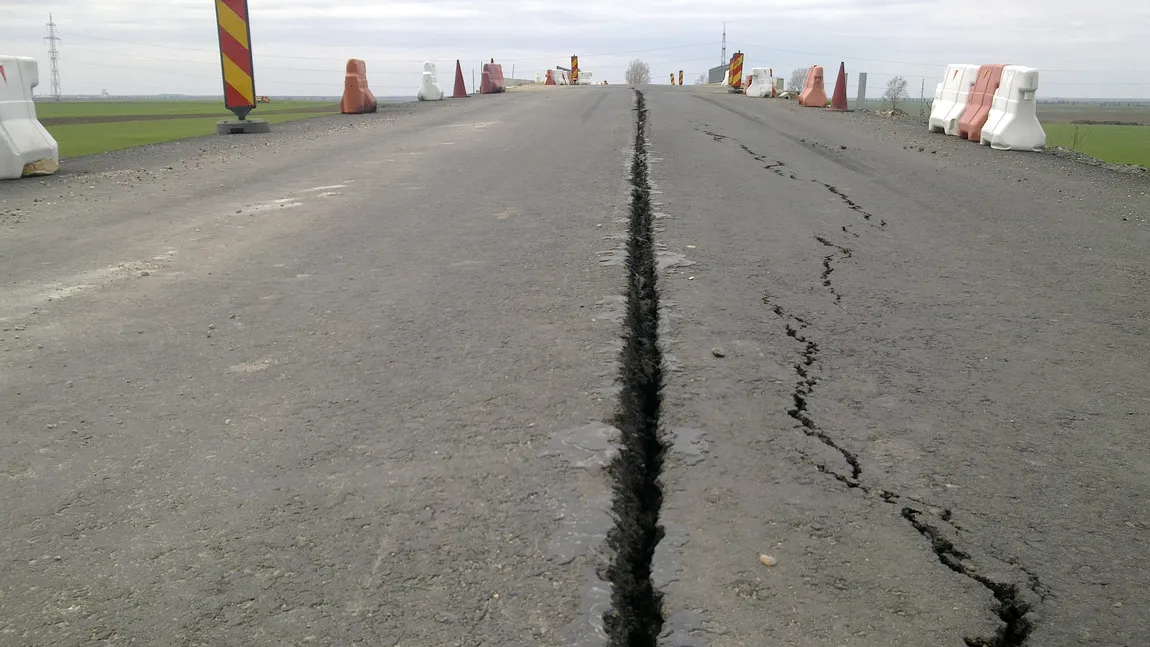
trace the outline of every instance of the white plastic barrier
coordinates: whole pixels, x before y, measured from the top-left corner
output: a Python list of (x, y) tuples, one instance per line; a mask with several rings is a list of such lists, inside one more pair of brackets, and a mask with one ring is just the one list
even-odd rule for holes
[(1032, 67), (1008, 65), (1003, 70), (999, 87), (994, 94), (990, 112), (981, 133), (980, 143), (999, 150), (1018, 150), (1037, 151), (1045, 148), (1046, 136), (1036, 113), (1036, 92), (1038, 88), (1039, 70)]
[(444, 93), (438, 84), (435, 65), (430, 62), (425, 62), (422, 77), (421, 85), (417, 97), (421, 101), (438, 101), (444, 99)]
[(59, 155), (57, 142), (38, 121), (32, 99), (32, 89), (39, 85), (38, 66), (36, 59), (25, 57), (0, 56), (0, 179), (17, 179), (27, 175), (46, 175), (54, 173), (59, 167)]
[(934, 132), (943, 132), (948, 135), (957, 136), (958, 122), (966, 106), (969, 95), (978, 78), (979, 65), (963, 64), (953, 64), (948, 67), (943, 81), (936, 86), (935, 98), (933, 103), (929, 120), (929, 131)]
[(758, 98), (772, 97), (774, 88), (775, 88), (774, 79), (769, 68), (753, 68), (750, 70), (751, 81), (750, 85), (746, 90), (747, 96)]

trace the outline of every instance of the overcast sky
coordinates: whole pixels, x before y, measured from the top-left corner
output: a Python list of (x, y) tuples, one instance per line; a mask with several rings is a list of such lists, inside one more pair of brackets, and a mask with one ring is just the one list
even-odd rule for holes
[[(746, 53), (746, 67), (773, 67), (777, 73), (813, 63), (826, 66), (829, 85), (839, 62), (845, 60), (853, 88), (857, 72), (868, 72), (871, 97), (895, 74), (905, 76), (916, 98), (924, 80), (928, 96), (948, 63), (1013, 63), (1041, 69), (1040, 97), (1150, 97), (1150, 1), (1144, 0), (855, 0), (585, 0), (564, 2), (533, 0), (249, 0), (258, 94), (275, 95), (340, 95), (344, 62), (350, 57), (366, 59), (370, 86), (379, 95), (414, 95), (424, 60), (436, 61), (441, 83), (449, 88), (456, 59), (461, 59), (470, 88), (472, 70), (492, 56), (518, 78), (534, 78), (537, 71), (569, 63), (570, 54), (580, 54), (580, 68), (592, 72), (596, 81), (622, 82), (627, 61), (637, 57), (650, 63), (654, 83), (668, 83), (668, 74), (683, 69), (690, 80), (719, 63), (723, 22), (727, 21), (729, 55), (739, 48)], [(66, 94), (222, 94), (213, 1), (203, 0), (0, 0), (0, 53), (33, 56), (41, 61), (41, 95), (49, 91), (46, 23), (51, 10), (59, 30), (62, 90)]]

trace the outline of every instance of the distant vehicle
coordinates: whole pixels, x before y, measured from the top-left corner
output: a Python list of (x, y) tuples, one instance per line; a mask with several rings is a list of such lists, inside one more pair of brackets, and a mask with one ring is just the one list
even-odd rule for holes
[(270, 97), (266, 96), (259, 96), (261, 97), (257, 97), (257, 103), (269, 103), (271, 102)]

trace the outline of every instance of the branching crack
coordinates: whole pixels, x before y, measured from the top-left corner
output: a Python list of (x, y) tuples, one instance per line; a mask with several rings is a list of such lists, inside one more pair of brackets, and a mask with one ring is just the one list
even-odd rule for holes
[(816, 236), (816, 240), (825, 246), (836, 250), (837, 254), (833, 253), (823, 258), (824, 271), (821, 276), (824, 285), (833, 295), (836, 303), (840, 303), (842, 299), (841, 295), (834, 286), (830, 278), (831, 274), (835, 271), (832, 263), (837, 256), (844, 260), (852, 257), (853, 253), (851, 249), (836, 244), (821, 236)]
[[(820, 346), (803, 332), (810, 326), (801, 316), (789, 314), (781, 305), (772, 303), (768, 293), (762, 299), (775, 315), (785, 320), (786, 335), (804, 346), (799, 359), (793, 366), (798, 379), (791, 395), (792, 404), (787, 413), (798, 422), (806, 435), (813, 437), (840, 453), (852, 470), (849, 477), (820, 464), (815, 465), (819, 472), (831, 476), (848, 487), (871, 495), (876, 494), (888, 505), (901, 505), (902, 499), (919, 502), (912, 497), (906, 497), (885, 489), (877, 490), (861, 482), (863, 471), (858, 456), (844, 448), (819, 427), (809, 411), (809, 401), (819, 383)], [(912, 507), (901, 507), (902, 517), (931, 542), (931, 548), (940, 562), (952, 570), (980, 583), (994, 596), (996, 613), (1003, 625), (993, 637), (963, 637), (967, 647), (1023, 647), (1034, 626), (1027, 615), (1032, 607), (1024, 599), (1018, 584), (997, 581), (977, 572), (966, 563), (972, 557), (945, 537), (939, 528), (922, 520), (924, 513)], [(1027, 587), (1042, 596), (1043, 587), (1037, 576), (1020, 568), (1027, 576)], [(937, 517), (957, 531), (961, 528), (954, 522), (952, 510), (945, 509)], [(850, 250), (820, 238), (822, 244), (835, 248), (848, 259)]]
[[(1003, 624), (993, 637), (964, 637), (966, 647), (1023, 647), (1033, 629), (1033, 624), (1029, 616), (1032, 607), (1024, 598), (1024, 590), (1032, 591), (1041, 598), (1045, 599), (1045, 589), (1037, 576), (1016, 564), (1012, 564), (1028, 577), (1022, 584), (997, 581), (979, 573), (967, 563), (972, 557), (948, 539), (938, 527), (922, 520), (925, 513), (910, 507), (901, 507), (901, 516), (931, 543), (931, 548), (941, 563), (952, 570), (979, 583), (991, 593), (995, 601), (995, 613)], [(810, 400), (820, 383), (821, 365), (819, 344), (811, 339), (806, 331), (812, 326), (809, 321), (786, 310), (765, 294), (762, 301), (785, 323), (786, 334), (801, 345), (802, 350), (793, 368), (798, 379), (792, 391), (788, 414), (798, 422), (803, 432), (839, 453), (850, 468), (850, 476), (845, 475), (822, 464), (815, 467), (852, 489), (880, 497), (886, 504), (904, 506), (904, 501), (927, 504), (885, 489), (877, 489), (861, 482), (863, 470), (857, 455), (841, 446), (819, 426), (810, 411)], [(820, 236), (815, 239), (835, 252), (823, 258), (822, 282), (835, 297), (836, 304), (842, 300), (831, 280), (835, 261), (850, 259), (854, 251)], [(836, 186), (817, 180), (811, 180), (839, 198), (851, 210), (862, 215), (867, 225), (884, 230), (887, 222), (864, 209)], [(782, 177), (798, 179), (781, 160), (763, 166)], [(942, 511), (937, 518), (957, 532), (962, 531), (950, 509)], [(758, 162), (766, 162), (766, 157), (758, 154), (744, 144), (739, 146)], [(861, 237), (847, 225), (841, 227), (842, 232), (855, 238)], [(719, 142), (730, 138), (711, 131), (706, 132)]]
[(620, 356), (622, 385), (619, 406), (614, 423), (621, 433), (621, 450), (609, 468), (614, 481), (613, 513), (616, 525), (608, 532), (607, 541), (615, 556), (606, 573), (612, 588), (612, 608), (603, 616), (610, 647), (656, 647), (663, 626), (662, 597), (652, 581), (652, 563), (655, 551), (665, 532), (658, 522), (663, 498), (660, 480), (666, 448), (659, 433), (662, 391), (662, 357), (658, 341), (659, 297), (656, 284), (657, 271), (646, 145), (647, 110), (643, 94), (637, 91), (637, 123), (632, 164), (631, 210), (627, 246), (627, 309), (625, 317), (624, 346)]
[[(937, 527), (922, 520), (923, 512), (909, 507), (904, 507), (901, 514), (916, 530), (930, 541), (932, 549), (941, 563), (952, 570), (981, 584), (991, 592), (996, 602), (995, 612), (1003, 624), (993, 637), (964, 637), (967, 647), (1020, 647), (1025, 644), (1034, 627), (1027, 616), (1031, 609), (1030, 604), (1023, 600), (1017, 584), (1000, 582), (976, 572), (965, 563), (971, 557), (956, 547)], [(1031, 575), (1031, 589), (1041, 585)]]

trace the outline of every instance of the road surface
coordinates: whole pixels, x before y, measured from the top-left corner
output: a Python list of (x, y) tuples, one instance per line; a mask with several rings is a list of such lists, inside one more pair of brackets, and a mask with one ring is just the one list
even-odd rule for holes
[(1147, 248), (1148, 180), (1045, 155), (998, 152), (871, 115), (817, 113), (794, 105), (687, 88), (606, 86), (518, 93), (282, 125), (269, 137), (203, 138), (70, 162), (60, 176), (0, 187), (0, 645), (564, 645), (1142, 646), (1150, 642), (1150, 507)]

